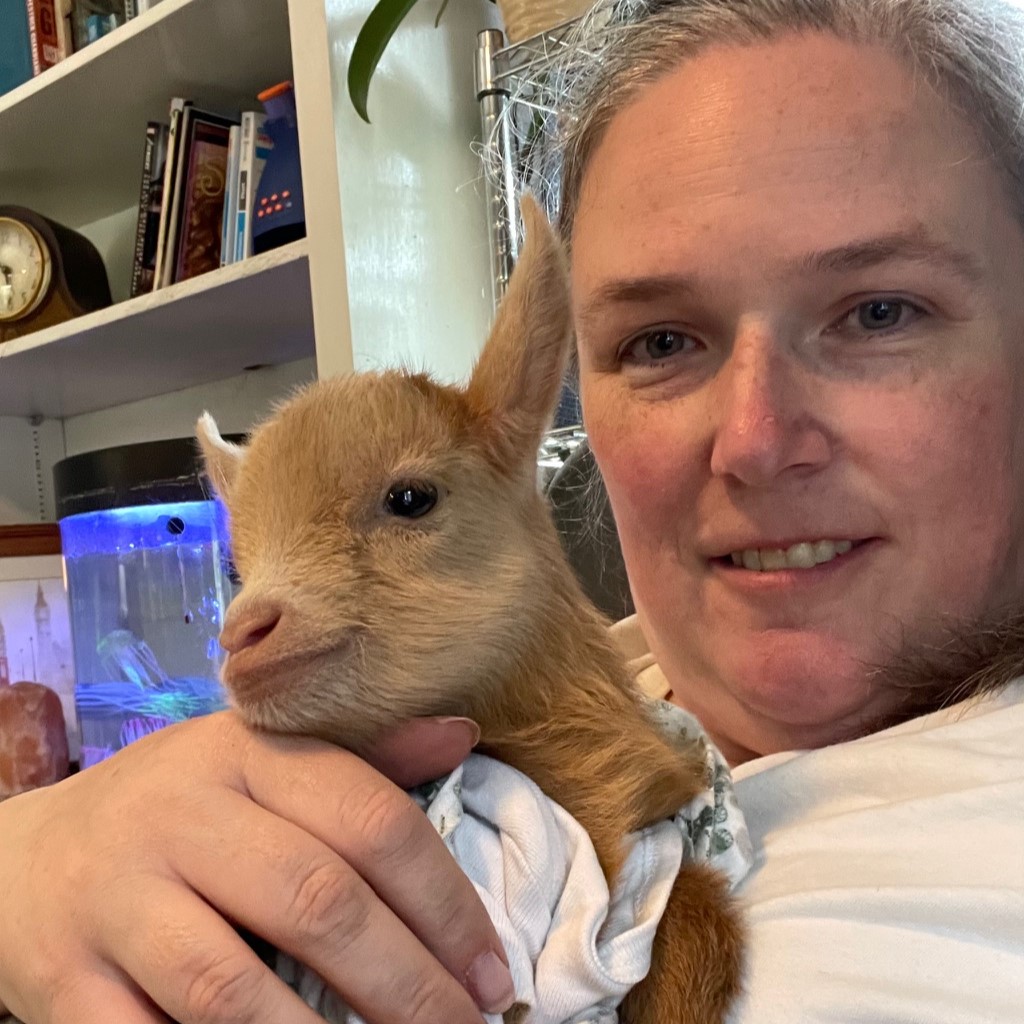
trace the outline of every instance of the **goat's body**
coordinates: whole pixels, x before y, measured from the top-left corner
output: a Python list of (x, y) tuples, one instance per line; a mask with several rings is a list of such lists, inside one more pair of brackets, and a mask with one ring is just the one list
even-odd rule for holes
[[(465, 390), (438, 385), (423, 377), (389, 373), (317, 382), (279, 409), (243, 449), (224, 443), (209, 417), (198, 424), (208, 469), (231, 513), (233, 553), (245, 586), (228, 611), (221, 642), (229, 651), (223, 675), (236, 707), (253, 726), (317, 735), (362, 753), (392, 724), (424, 715), (460, 715), (479, 723), (483, 750), (526, 773), (588, 831), (610, 886), (619, 874), (630, 833), (676, 813), (703, 785), (703, 756), (673, 747), (649, 717), (602, 620), (576, 585), (536, 484), (536, 451), (563, 378), (572, 331), (568, 280), (562, 248), (534, 204), (523, 202), (528, 238), (489, 340)], [(626, 1024), (719, 1024), (738, 983), (740, 929), (724, 883), (704, 867), (684, 866), (655, 941), (653, 967), (623, 1011)], [(419, 504), (410, 511), (395, 499), (415, 495)]]
[[(482, 720), (481, 750), (522, 771), (578, 821), (590, 836), (610, 887), (614, 882), (626, 855), (629, 834), (675, 814), (704, 787), (704, 755), (696, 744), (682, 748), (673, 745), (653, 722), (601, 620), (589, 607), (565, 568), (558, 566), (549, 587), (564, 596), (547, 610), (540, 649), (519, 661), (517, 675), (501, 688), (506, 694), (545, 694), (544, 700), (516, 700), (503, 721), (501, 713)], [(655, 936), (650, 973), (629, 993), (620, 1010), (621, 1024), (720, 1024), (739, 989), (742, 929), (724, 877), (703, 864), (689, 863), (681, 868)]]

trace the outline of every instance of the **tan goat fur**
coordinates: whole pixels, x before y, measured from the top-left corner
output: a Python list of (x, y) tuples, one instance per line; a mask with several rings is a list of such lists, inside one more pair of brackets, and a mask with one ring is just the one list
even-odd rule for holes
[[(208, 415), (197, 426), (209, 474), (229, 509), (234, 557), (244, 586), (226, 617), (224, 678), (237, 710), (255, 727), (319, 737), (364, 752), (385, 727), (414, 716), (457, 715), (475, 719), (482, 731), (478, 749), (522, 770), (587, 829), (609, 882), (621, 866), (630, 832), (677, 812), (702, 786), (702, 756), (670, 745), (649, 719), (601, 617), (584, 598), (565, 560), (536, 479), (536, 451), (560, 389), (571, 340), (568, 280), (562, 247), (537, 207), (528, 199), (522, 204), (528, 240), (488, 342), (467, 388), (444, 387), (423, 376), (391, 372), (315, 382), (279, 408), (242, 449), (223, 441)], [(722, 1021), (739, 985), (742, 932), (724, 880), (702, 865), (685, 865), (657, 934), (651, 973), (628, 996), (621, 1010), (623, 1024), (711, 1024)], [(384, 503), (392, 487), (428, 482), (439, 494), (435, 508), (419, 518), (396, 517)]]

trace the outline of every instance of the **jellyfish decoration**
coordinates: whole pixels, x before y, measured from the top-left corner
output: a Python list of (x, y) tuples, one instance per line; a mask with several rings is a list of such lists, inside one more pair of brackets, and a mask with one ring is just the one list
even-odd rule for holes
[(153, 689), (171, 686), (171, 681), (160, 665), (155, 655), (146, 642), (135, 636), (130, 630), (118, 629), (109, 633), (102, 638), (96, 647), (105, 671), (113, 678), (119, 678), (143, 688)]
[(157, 716), (136, 716), (124, 721), (121, 727), (119, 737), (119, 744), (122, 748), (139, 739), (172, 724), (172, 718)]

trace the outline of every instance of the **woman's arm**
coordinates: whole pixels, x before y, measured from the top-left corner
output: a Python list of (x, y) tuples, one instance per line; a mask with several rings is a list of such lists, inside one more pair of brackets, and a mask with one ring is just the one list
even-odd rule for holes
[[(485, 910), (428, 821), (400, 788), (356, 756), (319, 742), (252, 733), (228, 712), (164, 729), (63, 783), (16, 797), (0, 807), (0, 1001), (29, 1024), (57, 1022), (148, 1024), (170, 1017), (182, 1023), (314, 1024), (318, 1017), (262, 963), (232, 926), (244, 926), (312, 967), (355, 1008), (385, 1022), (480, 1024), (480, 1009), (500, 1009), (511, 983), (502, 973), (503, 950)], [(474, 741), (464, 725), (416, 722), (390, 749), (403, 749), (404, 785), (434, 777), (462, 761)], [(395, 768), (398, 760), (382, 749), (381, 764)]]

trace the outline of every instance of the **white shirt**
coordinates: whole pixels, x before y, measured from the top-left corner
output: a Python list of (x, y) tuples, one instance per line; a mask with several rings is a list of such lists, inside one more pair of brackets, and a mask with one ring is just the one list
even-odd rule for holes
[[(731, 1024), (1021, 1024), (1024, 1020), (1024, 680), (1018, 680), (1000, 693), (923, 717), (862, 739), (814, 751), (774, 755), (741, 765), (732, 772), (736, 794), (745, 815), (755, 855), (754, 867), (736, 889), (750, 925), (745, 994), (731, 1015)], [(644, 652), (636, 623), (629, 620), (617, 628), (647, 693), (663, 697), (668, 683)]]

